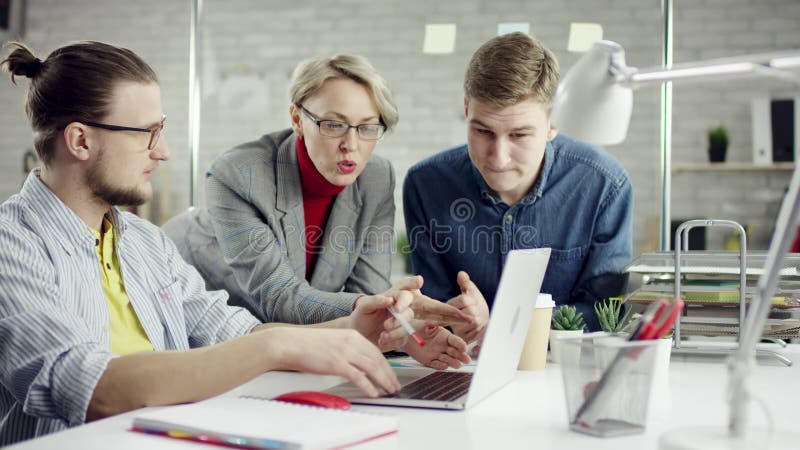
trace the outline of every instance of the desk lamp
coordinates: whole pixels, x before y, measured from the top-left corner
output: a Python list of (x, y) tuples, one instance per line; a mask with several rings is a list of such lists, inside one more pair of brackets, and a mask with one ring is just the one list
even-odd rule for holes
[[(643, 84), (668, 81), (710, 79), (758, 74), (778, 77), (800, 84), (800, 78), (791, 69), (800, 69), (800, 50), (759, 54), (681, 64), (672, 67), (640, 70), (626, 66), (624, 49), (613, 41), (599, 41), (575, 63), (559, 84), (551, 113), (551, 121), (558, 128), (573, 137), (602, 145), (617, 144), (625, 139), (632, 111), (633, 89)], [(755, 352), (768, 316), (785, 254), (789, 248), (795, 225), (800, 217), (800, 162), (794, 169), (788, 192), (783, 201), (770, 247), (768, 251), (763, 274), (759, 277), (756, 296), (742, 328), (739, 346), (729, 363), (730, 383), (729, 397), (730, 411), (727, 430), (705, 427), (675, 430), (662, 435), (660, 441), (661, 449), (696, 448), (710, 449), (777, 448), (796, 448), (800, 443), (800, 435), (776, 431), (766, 440), (757, 440), (748, 432), (746, 411), (750, 396), (747, 379), (755, 364)]]

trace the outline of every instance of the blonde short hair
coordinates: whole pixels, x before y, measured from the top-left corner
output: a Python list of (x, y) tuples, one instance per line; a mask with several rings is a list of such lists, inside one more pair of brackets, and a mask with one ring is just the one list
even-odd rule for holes
[(473, 54), (465, 74), (464, 87), (465, 96), (467, 100), (475, 99), (502, 108), (513, 105), (530, 98), (542, 103), (549, 108), (552, 104), (559, 79), (559, 67), (555, 56), (538, 41), (523, 33), (515, 32), (495, 37), (486, 42)]
[(306, 100), (317, 93), (321, 88), (325, 81), (334, 78), (347, 78), (365, 86), (369, 90), (378, 110), (382, 124), (390, 131), (397, 124), (399, 117), (396, 105), (385, 80), (364, 57), (356, 55), (334, 55), (336, 56), (314, 58), (303, 61), (296, 67), (292, 76), (289, 91), (290, 99), (292, 103), (299, 106)]

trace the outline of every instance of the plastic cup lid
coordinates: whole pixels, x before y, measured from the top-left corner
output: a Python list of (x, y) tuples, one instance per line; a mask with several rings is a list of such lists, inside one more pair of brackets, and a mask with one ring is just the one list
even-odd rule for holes
[(555, 307), (555, 303), (551, 295), (546, 293), (539, 293), (537, 299), (536, 308), (551, 308)]

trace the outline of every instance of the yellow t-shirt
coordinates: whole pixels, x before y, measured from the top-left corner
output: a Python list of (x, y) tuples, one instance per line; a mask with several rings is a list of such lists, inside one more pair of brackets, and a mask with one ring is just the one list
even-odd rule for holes
[(104, 217), (103, 222), (103, 234), (93, 229), (96, 239), (96, 249), (103, 277), (103, 289), (106, 297), (110, 322), (110, 347), (112, 352), (119, 355), (125, 355), (145, 351), (152, 351), (153, 347), (142, 326), (134, 310), (126, 293), (117, 256), (115, 250), (115, 239), (113, 225)]

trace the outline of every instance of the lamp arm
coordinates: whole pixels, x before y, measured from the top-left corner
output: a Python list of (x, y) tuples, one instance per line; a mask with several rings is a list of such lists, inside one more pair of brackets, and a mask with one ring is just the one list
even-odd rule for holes
[(745, 382), (754, 364), (756, 347), (762, 335), (772, 304), (772, 297), (776, 290), (785, 255), (789, 249), (791, 240), (795, 235), (794, 230), (800, 217), (800, 164), (794, 170), (788, 192), (783, 200), (770, 246), (768, 251), (763, 273), (758, 279), (757, 294), (751, 301), (751, 307), (746, 317), (738, 350), (731, 364), (730, 397), (731, 410), (729, 420), (729, 429), (734, 436), (744, 436), (747, 422), (746, 413), (746, 404), (748, 400), (748, 392)]
[(777, 68), (773, 66), (757, 65), (755, 68), (755, 73), (781, 79), (788, 82), (800, 85), (800, 75), (780, 68)]
[(630, 87), (635, 87), (643, 84), (676, 80), (698, 80), (710, 77), (719, 78), (752, 74), (760, 74), (780, 78), (800, 85), (800, 76), (787, 70), (800, 68), (800, 50), (793, 50), (789, 51), (766, 53), (727, 58), (715, 60), (692, 62), (677, 64), (670, 68), (630, 69), (620, 82)]

